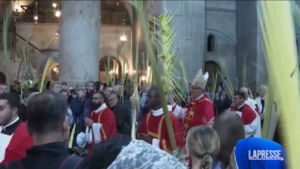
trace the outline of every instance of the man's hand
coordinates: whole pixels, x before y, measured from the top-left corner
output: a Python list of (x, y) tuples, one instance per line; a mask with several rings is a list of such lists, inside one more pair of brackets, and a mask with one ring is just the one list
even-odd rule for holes
[(85, 123), (88, 127), (92, 127), (93, 123), (93, 120), (89, 118), (85, 118)]
[(138, 134), (138, 139), (142, 140), (150, 144), (152, 144), (152, 139), (149, 135), (141, 133), (142, 134)]

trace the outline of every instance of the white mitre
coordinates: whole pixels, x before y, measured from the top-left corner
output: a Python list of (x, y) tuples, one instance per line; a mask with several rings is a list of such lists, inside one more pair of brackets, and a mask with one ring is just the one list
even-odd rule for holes
[(199, 87), (200, 88), (205, 89), (207, 82), (207, 81), (209, 77), (209, 75), (207, 71), (203, 76), (202, 71), (202, 69), (200, 69), (196, 75), (194, 79), (191, 84), (191, 86)]

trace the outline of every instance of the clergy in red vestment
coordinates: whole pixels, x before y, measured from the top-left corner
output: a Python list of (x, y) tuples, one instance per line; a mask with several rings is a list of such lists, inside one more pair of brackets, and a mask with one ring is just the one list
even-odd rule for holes
[(0, 130), (0, 164), (4, 164), (8, 162), (20, 160), (22, 158), (26, 156), (26, 150), (33, 146), (33, 140), (29, 135), (26, 128), (26, 124), (19, 119), (17, 112), (20, 105), (20, 98), (12, 93), (0, 94), (0, 125), (1, 123)]
[(255, 100), (251, 99), (249, 96), (249, 92), (248, 87), (242, 87), (240, 90), (240, 92), (244, 93), (245, 99), (244, 104), (248, 105), (252, 110), (256, 112), (257, 116), (256, 117), (256, 121), (258, 124), (256, 131), (253, 136), (256, 137), (261, 138), (261, 119), (259, 113), (259, 109), (258, 105)]
[(106, 140), (117, 133), (116, 119), (112, 111), (108, 108), (104, 102), (104, 98), (105, 98), (104, 94), (101, 92), (96, 92), (93, 94), (92, 101), (92, 108), (93, 110), (90, 116), (90, 118), (85, 118), (86, 127), (86, 131), (84, 134), (83, 132), (78, 134), (76, 141), (77, 141), (78, 146), (83, 147), (87, 144), (89, 144), (89, 150), (91, 150), (92, 149), (94, 145)]
[(181, 113), (185, 114), (184, 117), (182, 124), (183, 139), (186, 140), (187, 134), (189, 130), (193, 127), (201, 125), (208, 125), (210, 121), (211, 121), (215, 118), (213, 105), (208, 95), (206, 95), (205, 90), (206, 84), (209, 76), (207, 72), (203, 75), (202, 73), (202, 69), (200, 69), (191, 84), (191, 96), (192, 100), (183, 108)]
[[(157, 87), (153, 87), (148, 91), (147, 96), (147, 106), (153, 108), (150, 112), (145, 115), (140, 125), (138, 132), (138, 139), (144, 140), (145, 141), (165, 151), (170, 153), (171, 152), (171, 148), (170, 141), (164, 116), (162, 106), (160, 101), (159, 98)], [(181, 129), (180, 128), (180, 124), (175, 116), (171, 113), (170, 112), (170, 116), (173, 129), (176, 143), (177, 147), (180, 148), (184, 147), (184, 143), (182, 137)]]
[(234, 104), (231, 108), (231, 111), (233, 111), (237, 113), (242, 119), (243, 125), (244, 123), (245, 134), (245, 138), (252, 137), (255, 135), (257, 128), (258, 130), (258, 125), (260, 128), (260, 123), (258, 123), (257, 117), (258, 115), (249, 105), (245, 104), (245, 94), (242, 92), (236, 92), (234, 95), (234, 100), (233, 98)]

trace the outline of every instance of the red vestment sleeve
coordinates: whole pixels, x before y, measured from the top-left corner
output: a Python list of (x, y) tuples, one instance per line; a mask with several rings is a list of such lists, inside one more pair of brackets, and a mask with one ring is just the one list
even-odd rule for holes
[(181, 148), (185, 146), (182, 135), (181, 125), (180, 123), (174, 115), (171, 115), (171, 119), (174, 133), (175, 138), (177, 147), (180, 148)]
[(32, 147), (33, 145), (33, 141), (31, 137), (29, 135), (26, 128), (26, 124), (22, 122), (17, 128), (13, 135), (9, 144), (6, 149), (5, 156), (4, 160), (0, 163), (3, 164), (14, 161), (20, 160), (26, 156), (26, 150)]
[(147, 128), (147, 118), (146, 117), (148, 116), (148, 112), (143, 118), (142, 122), (140, 123), (139, 128), (137, 134), (142, 134), (140, 133), (147, 134), (148, 133)]
[[(176, 117), (171, 113), (170, 112), (170, 116), (175, 139), (176, 143), (176, 147), (179, 148), (184, 147), (184, 145), (185, 145), (183, 140), (182, 133), (180, 126), (181, 126), (178, 121)], [(160, 140), (159, 145), (160, 149), (161, 149), (167, 152), (172, 153), (171, 149), (171, 145), (169, 136), (165, 120), (163, 121), (164, 125), (161, 127), (163, 127), (163, 131), (162, 131)]]
[(256, 114), (257, 116), (256, 112), (247, 105), (244, 105), (242, 112), (242, 117), (241, 117), (244, 124), (245, 125), (251, 124), (256, 118)]
[(203, 108), (203, 110), (205, 114), (206, 118), (206, 122), (205, 120), (204, 125), (207, 125), (209, 121), (213, 119), (215, 117), (214, 115), (214, 111), (213, 107), (211, 103), (207, 101), (208, 102), (204, 102), (202, 103), (203, 105), (204, 110)]
[(115, 117), (112, 111), (108, 108), (106, 108), (102, 113), (101, 117), (100, 122), (102, 126), (101, 127), (101, 140), (105, 140), (114, 135), (117, 134), (116, 118)]

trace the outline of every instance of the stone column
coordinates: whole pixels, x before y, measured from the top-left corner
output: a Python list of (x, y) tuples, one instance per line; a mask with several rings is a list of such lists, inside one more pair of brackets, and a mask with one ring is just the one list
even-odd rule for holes
[[(237, 25), (236, 29), (237, 33), (237, 54), (236, 58), (237, 68), (236, 66), (237, 73), (237, 77), (239, 81), (239, 87), (243, 86), (243, 73), (244, 61), (246, 62), (247, 74), (248, 74), (247, 81), (249, 87), (253, 90), (256, 88), (257, 84), (261, 83), (263, 81), (257, 82), (257, 75), (261, 75), (267, 71), (264, 71), (259, 73), (257, 68), (255, 64), (261, 64), (260, 61), (264, 61), (263, 51), (258, 49), (264, 44), (262, 42), (260, 45), (260, 34), (258, 30), (260, 26), (258, 21), (257, 8), (257, 4), (260, 1), (237, 1), (236, 6), (237, 4)], [(261, 68), (265, 67), (265, 65), (259, 65)], [(267, 79), (267, 77), (263, 77), (260, 79)], [(262, 56), (261, 54), (262, 51)]]
[(62, 12), (60, 28), (60, 41), (59, 64), (59, 78), (60, 82), (66, 82), (70, 85), (74, 85), (91, 80), (95, 81), (99, 79), (99, 70), (100, 28), (100, 21), (101, 1), (61, 1), (62, 8)]

